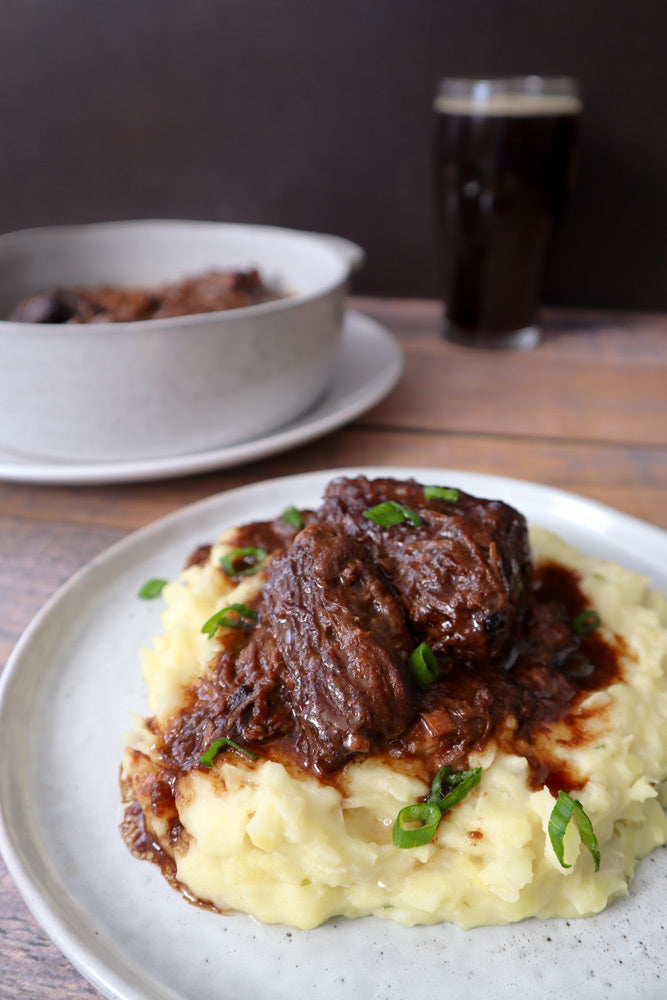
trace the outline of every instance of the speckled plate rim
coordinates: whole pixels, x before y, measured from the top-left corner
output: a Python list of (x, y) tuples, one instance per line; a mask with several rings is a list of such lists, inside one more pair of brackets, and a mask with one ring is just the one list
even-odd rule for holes
[(146, 709), (136, 650), (159, 630), (159, 602), (138, 602), (135, 592), (148, 576), (175, 576), (191, 548), (216, 536), (225, 525), (273, 515), (289, 503), (316, 504), (327, 481), (337, 474), (412, 475), (425, 482), (456, 486), (475, 494), (504, 499), (586, 551), (623, 562), (649, 576), (658, 587), (667, 588), (667, 533), (582, 497), (532, 483), (468, 472), (393, 467), (332, 470), (266, 481), (199, 501), (127, 537), (79, 571), (47, 604), (22, 636), (0, 680), (0, 848), (10, 871), (33, 914), (68, 959), (110, 1000), (230, 1000), (245, 997), (293, 1000), (294, 995), (377, 1000), (420, 993), (438, 995), (449, 982), (460, 1000), (518, 1000), (574, 994), (581, 1000), (663, 999), (667, 965), (663, 937), (667, 913), (667, 852), (659, 849), (641, 863), (630, 894), (596, 917), (583, 920), (527, 921), (521, 924), (464, 931), (449, 925), (407, 928), (376, 919), (334, 921), (305, 933), (264, 926), (245, 916), (218, 916), (186, 904), (162, 879), (155, 867), (133, 860), (118, 837), (117, 774), (124, 732), (130, 725), (130, 712)]
[(394, 335), (376, 320), (350, 309), (344, 316), (342, 340), (329, 387), (322, 399), (306, 413), (274, 432), (237, 444), (174, 456), (128, 461), (71, 462), (38, 458), (0, 446), (0, 480), (57, 485), (84, 485), (159, 480), (243, 465), (312, 441), (348, 423), (381, 401), (398, 383), (404, 368), (404, 355)]

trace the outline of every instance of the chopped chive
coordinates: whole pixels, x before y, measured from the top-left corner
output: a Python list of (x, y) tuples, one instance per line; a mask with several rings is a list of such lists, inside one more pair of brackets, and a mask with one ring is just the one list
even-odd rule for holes
[(290, 527), (299, 530), (303, 525), (303, 521), (302, 516), (298, 509), (293, 505), (289, 505), (283, 512), (281, 516), (281, 520)]
[(591, 854), (595, 863), (595, 871), (599, 871), (600, 861), (600, 854), (596, 837), (590, 820), (579, 801), (574, 799), (565, 792), (560, 790), (551, 814), (548, 825), (548, 832), (552, 846), (558, 860), (562, 867), (567, 868), (572, 867), (564, 862), (564, 839), (565, 831), (570, 820), (573, 816), (579, 831), (581, 841)]
[(411, 653), (409, 662), (412, 673), (420, 685), (425, 686), (433, 683), (438, 679), (439, 673), (439, 666), (435, 655), (430, 647), (427, 643), (422, 642)]
[(252, 575), (258, 572), (267, 557), (267, 553), (263, 548), (247, 547), (233, 549), (219, 560), (221, 567), (228, 576), (241, 577)]
[(572, 626), (576, 634), (583, 637), (592, 633), (600, 626), (600, 617), (597, 611), (591, 609), (580, 613), (573, 619)]
[(200, 763), (206, 766), (211, 766), (215, 758), (221, 749), (229, 747), (231, 749), (252, 760), (258, 760), (258, 755), (244, 747), (227, 737), (220, 737), (212, 743), (200, 758)]
[(424, 495), (426, 499), (440, 499), (451, 502), (457, 502), (459, 498), (459, 490), (452, 488), (447, 488), (435, 486), (426, 486), (424, 489)]
[(383, 527), (392, 526), (406, 521), (410, 522), (413, 526), (419, 526), (423, 523), (421, 517), (415, 512), (396, 501), (389, 500), (363, 511), (364, 517)]
[(219, 627), (240, 628), (246, 627), (258, 618), (257, 612), (251, 609), (245, 604), (240, 603), (230, 605), (223, 608), (210, 617), (201, 628), (201, 632), (209, 635), (209, 639), (213, 636)]
[(145, 582), (138, 592), (137, 596), (142, 599), (150, 600), (160, 596), (168, 581), (166, 579), (154, 578)]

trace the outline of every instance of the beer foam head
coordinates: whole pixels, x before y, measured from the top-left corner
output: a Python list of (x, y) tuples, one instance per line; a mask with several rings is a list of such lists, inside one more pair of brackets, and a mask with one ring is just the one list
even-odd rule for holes
[(491, 116), (525, 117), (550, 115), (576, 115), (582, 111), (582, 100), (574, 94), (553, 94), (537, 92), (518, 92), (474, 88), (468, 93), (439, 93), (434, 100), (434, 111), (444, 114)]

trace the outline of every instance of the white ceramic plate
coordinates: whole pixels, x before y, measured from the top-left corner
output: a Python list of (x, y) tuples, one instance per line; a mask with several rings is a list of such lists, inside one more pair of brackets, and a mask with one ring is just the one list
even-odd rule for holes
[(126, 461), (70, 462), (47, 460), (0, 448), (0, 480), (46, 484), (87, 484), (152, 480), (169, 478), (240, 465), (272, 455), (311, 441), (338, 428), (372, 407), (387, 395), (397, 383), (403, 371), (403, 354), (395, 338), (379, 323), (355, 311), (350, 311), (345, 316), (342, 341), (329, 389), (319, 403), (296, 420), (274, 432), (242, 443), (204, 451), (160, 458)]
[[(160, 602), (142, 602), (134, 596), (147, 577), (175, 575), (194, 546), (216, 537), (223, 526), (276, 515), (288, 504), (315, 505), (331, 476), (361, 470), (336, 470), (268, 481), (213, 497), (184, 509), (128, 537), (83, 569), (48, 603), (20, 640), (0, 684), (0, 845), (10, 871), (34, 915), (73, 964), (108, 998), (127, 1000), (292, 1000), (296, 997), (356, 1000), (455, 995), (460, 1000), (534, 1000), (538, 997), (585, 1000), (664, 1000), (667, 966), (664, 943), (667, 920), (667, 852), (659, 850), (641, 863), (630, 895), (596, 917), (583, 920), (527, 921), (518, 925), (462, 931), (450, 925), (407, 929), (378, 919), (336, 920), (307, 933), (261, 925), (244, 915), (220, 916), (190, 906), (165, 883), (155, 866), (131, 858), (116, 829), (119, 816), (117, 773), (129, 712), (146, 709), (136, 650), (159, 631)], [(369, 475), (413, 475), (424, 482), (455, 486), (478, 495), (504, 499), (589, 552), (614, 558), (649, 575), (658, 587), (667, 585), (667, 533), (590, 501), (538, 485), (478, 474), (442, 470), (364, 469)]]

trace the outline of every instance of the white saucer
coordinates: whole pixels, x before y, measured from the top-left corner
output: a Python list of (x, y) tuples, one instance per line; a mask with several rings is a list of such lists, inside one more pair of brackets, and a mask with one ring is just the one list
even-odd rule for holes
[(377, 322), (351, 310), (345, 317), (341, 347), (330, 387), (323, 399), (300, 418), (268, 435), (218, 449), (150, 459), (127, 461), (74, 462), (34, 458), (0, 447), (0, 480), (42, 484), (77, 485), (154, 480), (204, 472), (248, 463), (308, 442), (338, 428), (372, 407), (393, 389), (402, 374), (404, 361), (401, 349), (392, 334)]

